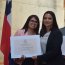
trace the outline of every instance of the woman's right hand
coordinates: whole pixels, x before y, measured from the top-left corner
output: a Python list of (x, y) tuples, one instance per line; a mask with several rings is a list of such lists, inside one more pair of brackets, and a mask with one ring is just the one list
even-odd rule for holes
[(25, 57), (23, 56), (20, 58), (15, 58), (14, 61), (15, 63), (21, 65), (22, 63), (25, 59)]

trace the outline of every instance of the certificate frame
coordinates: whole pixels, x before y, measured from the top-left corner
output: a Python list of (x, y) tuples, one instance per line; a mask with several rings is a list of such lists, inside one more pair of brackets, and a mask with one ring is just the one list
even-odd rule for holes
[(41, 55), (42, 54), (40, 40), (40, 36), (38, 35), (30, 35), (28, 36), (11, 36), (10, 38), (11, 52), (11, 58), (18, 58), (22, 57), (23, 54), (25, 57), (33, 57), (31, 56)]

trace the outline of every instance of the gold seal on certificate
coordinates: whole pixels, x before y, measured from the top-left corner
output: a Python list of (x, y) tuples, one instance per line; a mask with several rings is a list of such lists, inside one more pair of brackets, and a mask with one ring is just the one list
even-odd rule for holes
[(23, 55), (27, 57), (33, 57), (31, 56), (41, 55), (42, 54), (41, 49), (40, 40), (40, 36), (38, 35), (32, 35), (28, 36), (11, 36), (10, 38), (11, 52), (11, 58), (19, 58)]

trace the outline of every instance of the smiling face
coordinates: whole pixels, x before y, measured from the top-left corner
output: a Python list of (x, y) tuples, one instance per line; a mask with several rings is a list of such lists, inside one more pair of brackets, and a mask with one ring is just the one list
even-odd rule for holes
[(28, 27), (28, 28), (32, 29), (36, 29), (38, 24), (36, 19), (33, 17), (32, 17), (29, 22)]
[(45, 26), (46, 27), (52, 27), (53, 21), (53, 20), (52, 16), (48, 13), (47, 12), (44, 16), (43, 23)]

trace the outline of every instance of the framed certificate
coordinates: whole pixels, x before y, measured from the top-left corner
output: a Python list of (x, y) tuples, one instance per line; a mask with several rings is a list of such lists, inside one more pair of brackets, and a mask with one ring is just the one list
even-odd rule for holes
[(62, 51), (62, 55), (65, 55), (65, 36), (63, 36), (63, 41), (61, 49)]
[(22, 57), (23, 54), (25, 57), (30, 57), (38, 55), (41, 55), (42, 54), (41, 49), (40, 40), (40, 36), (38, 35), (31, 35), (27, 36), (11, 36), (10, 38), (11, 52), (11, 58), (18, 58)]

